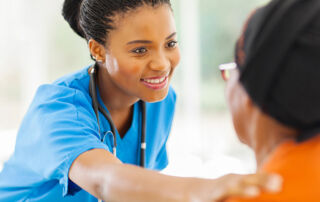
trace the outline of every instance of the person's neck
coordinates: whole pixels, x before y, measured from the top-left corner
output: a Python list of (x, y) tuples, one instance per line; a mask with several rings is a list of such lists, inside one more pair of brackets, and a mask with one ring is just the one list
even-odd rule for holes
[(103, 102), (111, 114), (116, 114), (114, 113), (129, 111), (135, 103), (140, 99), (136, 98), (138, 97), (130, 96), (127, 94), (121, 89), (116, 85), (115, 85), (111, 79), (110, 79), (108, 74), (103, 72), (107, 70), (105, 68), (100, 68), (98, 72), (98, 77), (97, 84), (98, 82), (100, 96)]
[(270, 119), (267, 121), (264, 120), (264, 124), (257, 123), (250, 133), (252, 134), (253, 139), (250, 144), (251, 148), (254, 150), (256, 158), (257, 164), (258, 169), (261, 168), (272, 152), (281, 144), (287, 141), (294, 140), (296, 136), (297, 132), (293, 129), (287, 127), (279, 123), (275, 120), (269, 117), (265, 116), (260, 119)]
[[(267, 132), (264, 134), (259, 134), (262, 136), (261, 140), (254, 145), (253, 144), (253, 149), (254, 149), (258, 168), (261, 168), (263, 165), (267, 160), (271, 153), (282, 143), (291, 139), (286, 136), (279, 133)], [(268, 138), (262, 138), (264, 137), (270, 137)]]
[(130, 127), (132, 121), (133, 111), (133, 106), (139, 99), (133, 96), (130, 96), (124, 92), (118, 86), (114, 84), (110, 78), (108, 73), (107, 73), (105, 68), (100, 68), (98, 72), (98, 77), (97, 82), (99, 89), (100, 96), (104, 104), (107, 108), (111, 116), (113, 122), (118, 131), (121, 138), (123, 138)]

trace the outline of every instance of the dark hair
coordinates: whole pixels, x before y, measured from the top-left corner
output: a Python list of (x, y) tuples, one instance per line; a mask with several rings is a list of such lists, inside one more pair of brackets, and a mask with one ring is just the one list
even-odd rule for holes
[(256, 10), (250, 17), (244, 27), (244, 31), (237, 43), (235, 58), (240, 74), (239, 80), (242, 85), (252, 100), (261, 110), (281, 123), (299, 131), (298, 141), (306, 140), (320, 133), (320, 93), (319, 89), (320, 81), (320, 50), (320, 0), (273, 0), (267, 5)]
[(83, 38), (87, 40), (92, 39), (96, 40), (99, 44), (105, 45), (107, 36), (110, 30), (114, 29), (113, 25), (113, 21), (112, 17), (119, 13), (124, 13), (130, 10), (132, 10), (144, 5), (149, 5), (153, 7), (163, 4), (167, 4), (171, 7), (170, 0), (65, 0), (63, 5), (62, 14), (65, 19), (76, 33)]

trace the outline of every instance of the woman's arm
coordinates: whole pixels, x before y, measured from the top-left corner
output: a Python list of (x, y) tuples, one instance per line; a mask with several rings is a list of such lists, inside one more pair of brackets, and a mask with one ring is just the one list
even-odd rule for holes
[(108, 151), (101, 149), (94, 149), (81, 154), (73, 163), (69, 172), (69, 178), (76, 184), (96, 197), (106, 201), (110, 201), (115, 202), (119, 201), (132, 202), (169, 202), (210, 201), (212, 202), (221, 200), (228, 196), (235, 195), (255, 196), (260, 193), (258, 187), (263, 188), (268, 188), (277, 192), (278, 184), (270, 187), (270, 177), (264, 174), (244, 176), (236, 175), (230, 175), (214, 180), (195, 178), (191, 178), (175, 177), (161, 174), (157, 172), (131, 165), (123, 164)]

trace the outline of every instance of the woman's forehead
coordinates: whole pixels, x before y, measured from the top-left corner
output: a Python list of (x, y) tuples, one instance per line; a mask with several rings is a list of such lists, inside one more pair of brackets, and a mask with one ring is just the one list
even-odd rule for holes
[(176, 31), (176, 29), (173, 14), (169, 6), (165, 4), (155, 7), (145, 5), (140, 7), (133, 11), (129, 11), (128, 13), (123, 14), (115, 15), (114, 20), (114, 24), (115, 28), (116, 29), (112, 30), (113, 35), (120, 36), (127, 40), (133, 40), (150, 38), (150, 40), (153, 38), (165, 38)]

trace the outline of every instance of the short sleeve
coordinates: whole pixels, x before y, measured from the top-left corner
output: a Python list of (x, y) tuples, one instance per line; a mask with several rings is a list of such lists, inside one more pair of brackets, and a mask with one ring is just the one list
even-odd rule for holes
[(97, 122), (91, 106), (91, 102), (87, 96), (80, 91), (62, 86), (48, 85), (44, 85), (39, 88), (32, 104), (20, 128), (17, 141), (17, 147), (21, 153), (20, 158), (25, 158), (26, 166), (28, 166), (46, 180), (58, 180), (63, 192), (63, 196), (71, 195), (80, 190), (75, 184), (72, 184), (68, 177), (69, 168), (75, 159), (81, 154), (89, 150), (98, 148), (108, 150), (106, 145), (101, 143), (99, 135)]

